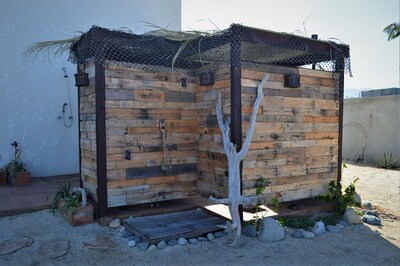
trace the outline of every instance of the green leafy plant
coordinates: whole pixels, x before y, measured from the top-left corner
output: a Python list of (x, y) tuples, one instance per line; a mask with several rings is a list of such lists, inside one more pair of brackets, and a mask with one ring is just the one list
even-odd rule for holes
[(70, 191), (70, 183), (69, 181), (65, 181), (64, 183), (58, 186), (58, 190), (52, 194), (52, 205), (51, 203), (53, 214), (58, 209), (61, 203), (62, 203), (63, 210), (67, 212), (72, 208), (76, 208), (80, 206), (82, 198), (81, 193), (78, 192), (73, 194)]
[(279, 206), (279, 198), (282, 197), (281, 193), (277, 192), (273, 198), (272, 199), (272, 209), (274, 212), (278, 212)]
[(301, 216), (286, 216), (278, 218), (278, 222), (283, 226), (291, 228), (299, 229), (303, 229), (307, 230), (310, 227), (314, 225), (314, 221), (307, 217)]
[(315, 220), (316, 221), (321, 221), (326, 225), (336, 225), (341, 219), (341, 215), (340, 215), (337, 213), (333, 213), (333, 214), (326, 216), (317, 217)]
[(377, 167), (387, 169), (391, 169), (396, 167), (396, 164), (398, 159), (394, 159), (391, 152), (390, 154), (384, 153), (383, 156), (378, 157), (377, 163)]
[(328, 201), (334, 202), (336, 210), (335, 210), (337, 214), (343, 214), (348, 206), (354, 206), (357, 204), (354, 200), (354, 196), (356, 193), (355, 187), (355, 183), (360, 178), (357, 178), (345, 188), (344, 193), (342, 191), (342, 185), (338, 184), (333, 180), (330, 181), (328, 189), (329, 193), (328, 194), (324, 194), (316, 197), (318, 199), (322, 199)]

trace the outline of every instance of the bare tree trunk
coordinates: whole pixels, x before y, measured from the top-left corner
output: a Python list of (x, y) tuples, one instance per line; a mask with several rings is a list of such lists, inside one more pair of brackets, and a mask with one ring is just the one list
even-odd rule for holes
[(216, 107), (217, 117), (223, 140), (224, 150), (228, 160), (228, 199), (216, 199), (210, 196), (209, 200), (215, 203), (224, 204), (228, 204), (232, 220), (232, 230), (235, 230), (235, 236), (234, 241), (229, 245), (236, 246), (240, 243), (241, 229), (241, 224), (239, 210), (239, 205), (252, 203), (259, 200), (259, 196), (247, 197), (243, 197), (240, 193), (240, 163), (248, 151), (255, 127), (258, 108), (263, 97), (263, 88), (268, 78), (267, 74), (259, 84), (257, 91), (257, 96), (252, 111), (250, 119), (250, 123), (242, 149), (238, 152), (235, 146), (231, 141), (229, 132), (230, 118), (224, 121), (223, 118), (221, 106), (221, 95), (219, 95)]

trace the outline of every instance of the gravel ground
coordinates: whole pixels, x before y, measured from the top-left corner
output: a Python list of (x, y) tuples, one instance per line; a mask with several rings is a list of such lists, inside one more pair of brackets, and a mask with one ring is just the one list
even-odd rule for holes
[[(344, 172), (344, 183), (352, 182), (354, 176), (360, 176), (360, 181), (356, 183), (356, 188), (363, 198), (368, 199), (380, 209), (387, 216), (383, 217), (382, 226), (354, 225), (345, 228), (339, 233), (328, 233), (314, 239), (296, 239), (287, 235), (284, 240), (272, 243), (265, 243), (243, 236), (241, 246), (233, 249), (226, 245), (231, 241), (229, 236), (217, 239), (212, 242), (200, 242), (196, 245), (175, 246), (151, 252), (128, 247), (127, 240), (119, 237), (116, 231), (108, 227), (101, 227), (97, 223), (73, 228), (62, 219), (59, 214), (54, 215), (48, 210), (19, 215), (0, 218), (0, 243), (7, 239), (15, 239), (25, 236), (31, 237), (34, 241), (32, 245), (7, 255), (0, 256), (0, 265), (257, 265), (391, 265), (398, 265), (400, 260), (399, 199), (399, 192), (400, 172), (377, 169), (371, 167), (350, 165)], [(45, 242), (55, 239), (70, 240), (70, 249), (67, 255), (57, 258), (49, 258), (37, 252)], [(92, 249), (83, 243), (93, 241), (99, 236), (106, 236), (119, 244), (115, 247), (108, 249)]]

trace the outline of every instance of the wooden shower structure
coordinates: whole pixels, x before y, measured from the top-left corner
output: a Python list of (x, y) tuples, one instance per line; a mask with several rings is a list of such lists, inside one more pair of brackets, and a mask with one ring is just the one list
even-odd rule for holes
[(268, 73), (269, 79), (264, 89), (265, 96), (258, 111), (256, 128), (249, 151), (242, 163), (241, 172), (242, 195), (254, 195), (261, 176), (267, 181), (264, 196), (267, 201), (279, 193), (281, 202), (312, 197), (326, 192), (330, 179), (340, 182), (344, 75), (349, 69), (349, 46), (341, 44), (288, 34), (269, 31), (234, 24), (226, 30), (185, 40), (154, 34), (137, 35), (127, 32), (110, 30), (94, 26), (72, 46), (72, 53), (78, 66), (78, 75), (83, 76), (83, 82), (79, 84), (79, 129), (81, 186), (86, 189), (99, 217), (106, 216), (110, 208), (192, 197), (197, 195), (223, 197), (227, 196), (227, 163), (216, 118), (215, 105), (218, 93), (223, 93), (223, 111), (226, 116), (231, 116), (231, 139), (239, 149), (245, 136), (259, 81)]

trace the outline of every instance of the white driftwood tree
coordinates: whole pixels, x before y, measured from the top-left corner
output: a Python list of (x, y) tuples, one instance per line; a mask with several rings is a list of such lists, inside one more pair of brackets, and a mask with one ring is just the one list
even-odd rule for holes
[(228, 161), (228, 198), (222, 199), (217, 199), (211, 196), (210, 196), (209, 200), (215, 203), (224, 204), (228, 205), (232, 220), (232, 224), (231, 229), (236, 231), (234, 241), (229, 245), (236, 246), (240, 243), (241, 228), (241, 224), (239, 210), (239, 205), (252, 204), (259, 200), (260, 196), (243, 197), (240, 192), (240, 163), (248, 151), (255, 128), (258, 108), (263, 97), (263, 88), (268, 78), (267, 74), (258, 85), (256, 101), (254, 103), (250, 119), (250, 124), (242, 147), (240, 151), (237, 151), (235, 145), (231, 142), (229, 133), (230, 127), (230, 118), (224, 121), (223, 118), (221, 106), (221, 95), (219, 95), (216, 109), (217, 117), (223, 140), (224, 151), (225, 151)]

